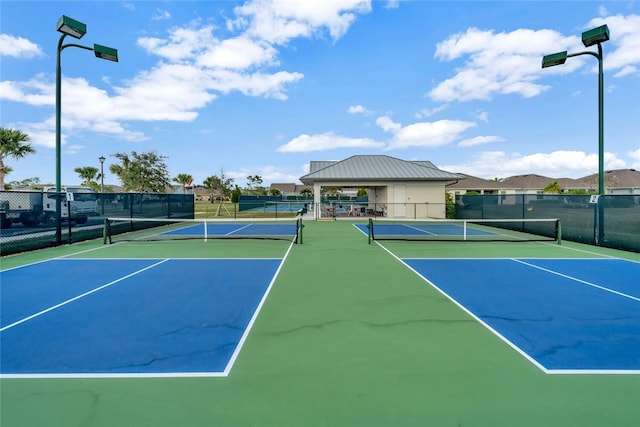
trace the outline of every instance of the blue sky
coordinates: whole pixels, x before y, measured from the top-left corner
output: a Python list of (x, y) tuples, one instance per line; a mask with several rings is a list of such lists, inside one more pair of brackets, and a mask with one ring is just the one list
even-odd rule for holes
[(67, 37), (66, 43), (101, 44), (118, 48), (119, 63), (98, 60), (88, 51), (71, 47), (62, 52), (62, 183), (75, 185), (81, 181), (73, 169), (82, 166), (100, 167), (98, 157), (105, 156), (105, 184), (120, 184), (107, 170), (115, 153), (155, 151), (164, 156), (172, 179), (179, 173), (191, 173), (196, 184), (222, 172), (243, 187), (248, 175), (260, 175), (265, 183), (298, 182), (312, 160), (341, 160), (356, 154), (383, 154), (407, 160), (430, 160), (441, 169), (488, 178), (534, 173), (554, 177), (581, 177), (598, 171), (597, 61), (589, 54), (571, 58), (562, 66), (540, 69), (542, 55), (561, 51), (582, 52), (581, 32), (607, 23), (612, 39), (603, 44), (605, 80), (605, 169), (640, 168), (640, 1), (502, 1), (421, 1), (317, 0), (175, 1), (0, 1), (0, 125), (28, 132), (37, 153), (20, 160), (6, 159), (13, 172), (4, 179), (8, 182), (37, 177), (44, 183), (55, 182), (55, 68), (58, 18), (64, 14), (86, 24), (88, 32), (80, 41)]

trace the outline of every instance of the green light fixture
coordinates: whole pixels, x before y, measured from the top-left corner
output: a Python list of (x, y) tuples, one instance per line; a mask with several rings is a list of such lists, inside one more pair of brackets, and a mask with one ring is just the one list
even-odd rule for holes
[(561, 52), (543, 56), (542, 67), (543, 68), (559, 65), (563, 64), (566, 62), (568, 55), (566, 50)]
[(609, 30), (607, 25), (603, 25), (594, 29), (592, 29), (582, 33), (582, 41), (585, 47), (589, 47), (609, 40)]
[(118, 53), (117, 49), (116, 49), (101, 45), (95, 44), (93, 50), (97, 58), (99, 58), (115, 62), (118, 62)]
[(80, 39), (87, 33), (86, 24), (85, 24), (63, 15), (57, 22), (57, 31), (62, 33), (73, 37), (77, 39)]

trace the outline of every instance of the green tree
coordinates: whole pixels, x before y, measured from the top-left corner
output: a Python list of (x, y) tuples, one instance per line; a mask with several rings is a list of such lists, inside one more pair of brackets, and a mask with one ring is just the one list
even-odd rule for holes
[(594, 191), (590, 191), (583, 189), (574, 189), (566, 191), (566, 194), (577, 195), (582, 195), (595, 194), (595, 192)]
[(451, 219), (455, 219), (456, 213), (455, 199), (452, 193), (446, 191), (445, 196), (446, 218)]
[(262, 185), (263, 181), (262, 177), (258, 175), (251, 175), (247, 176), (247, 186), (249, 191), (254, 191), (259, 187)]
[(213, 203), (217, 196), (218, 190), (220, 185), (219, 184), (220, 179), (216, 175), (205, 178), (203, 182), (203, 185), (206, 190), (209, 197), (210, 202)]
[(4, 159), (9, 158), (20, 159), (27, 155), (35, 152), (35, 149), (29, 144), (30, 138), (27, 134), (19, 130), (8, 128), (0, 127), (0, 190), (4, 189), (4, 175), (10, 173), (12, 169), (4, 164)]
[(232, 190), (231, 195), (231, 202), (234, 203), (238, 203), (239, 201), (239, 199), (242, 194), (242, 189), (237, 185), (234, 186), (236, 187)]
[(15, 187), (20, 188), (30, 187), (34, 189), (39, 189), (33, 187), (38, 187), (38, 184), (40, 184), (40, 179), (39, 177), (35, 177), (33, 178), (29, 178), (19, 181), (12, 181), (6, 184), (5, 183), (5, 188), (10, 189)]
[(274, 196), (282, 196), (282, 193), (280, 189), (276, 188), (273, 188), (269, 190), (269, 195)]
[(227, 178), (222, 170), (220, 177), (216, 175), (211, 176), (206, 178), (203, 182), (204, 187), (207, 189), (207, 193), (209, 194), (211, 203), (218, 197), (222, 199), (231, 195), (232, 191), (231, 187), (233, 183), (233, 178)]
[(550, 183), (543, 189), (543, 193), (549, 193), (558, 194), (562, 193), (562, 189), (558, 182), (554, 181)]
[(193, 179), (192, 175), (183, 173), (182, 173), (177, 175), (177, 176), (173, 178), (173, 181), (176, 182), (182, 186), (182, 189), (183, 195), (186, 191), (186, 187), (191, 185), (193, 183)]
[(305, 188), (301, 190), (300, 193), (302, 196), (309, 197), (313, 196), (313, 190), (309, 188)]
[(121, 161), (110, 165), (110, 171), (120, 179), (124, 191), (143, 192), (155, 192), (164, 193), (169, 183), (169, 175), (165, 161), (166, 157), (158, 154), (156, 151), (139, 153), (132, 151), (130, 155), (125, 153), (117, 153), (112, 156)]
[(257, 175), (251, 175), (247, 177), (247, 194), (258, 195), (267, 195), (267, 191), (265, 187), (262, 186), (263, 180), (261, 176)]
[(81, 185), (95, 189), (93, 190), (98, 190), (99, 186), (96, 180), (100, 178), (99, 169), (91, 166), (86, 166), (84, 167), (78, 167), (73, 170), (79, 175), (79, 177), (83, 180)]
[(343, 191), (341, 187), (329, 187), (324, 189), (323, 189), (325, 194), (328, 196), (335, 197), (339, 197), (342, 193)]

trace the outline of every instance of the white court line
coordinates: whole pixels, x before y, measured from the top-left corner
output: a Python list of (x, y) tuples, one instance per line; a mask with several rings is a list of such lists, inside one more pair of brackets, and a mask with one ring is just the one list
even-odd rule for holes
[(472, 312), (450, 295), (432, 281), (428, 279), (416, 270), (409, 266), (405, 261), (394, 254), (388, 249), (378, 242), (376, 242), (382, 249), (388, 253), (432, 287), (439, 292), (449, 300), (487, 329), (535, 366), (542, 371), (546, 373), (547, 369), (531, 356), (525, 352), (505, 337), (483, 320)]
[(640, 298), (599, 285), (568, 275), (552, 270), (529, 263), (519, 259), (510, 258), (511, 260), (524, 265), (562, 277), (568, 279), (608, 292), (631, 299), (640, 302)]
[[(397, 256), (378, 241), (374, 241), (377, 245), (405, 266), (420, 278), (440, 293), (483, 326), (523, 357), (539, 369), (546, 374), (563, 375), (639, 375), (640, 370), (634, 369), (630, 370), (604, 369), (548, 369), (531, 356), (492, 327), (476, 315), (434, 283), (407, 264), (404, 260)], [(602, 289), (638, 300), (638, 298), (617, 292), (603, 287)], [(588, 282), (573, 278), (572, 279), (600, 288), (600, 286), (591, 284)], [(490, 259), (516, 260), (512, 258), (486, 258)], [(466, 259), (473, 260), (477, 258), (443, 258), (446, 259)], [(409, 259), (425, 259), (423, 258), (406, 258)], [(628, 260), (620, 258), (610, 257), (617, 259)], [(583, 259), (581, 258), (567, 258), (570, 259)], [(596, 256), (601, 254), (593, 253)]]
[[(264, 304), (270, 291), (273, 286), (280, 271), (294, 244), (292, 241), (288, 249), (283, 258), (223, 258), (231, 260), (281, 260), (279, 265), (253, 315), (246, 327), (243, 334), (223, 371), (197, 372), (169, 372), (147, 373), (52, 373), (48, 374), (44, 373), (30, 374), (0, 374), (0, 378), (5, 379), (13, 378), (16, 379), (32, 379), (77, 378), (188, 378), (227, 377), (229, 374)], [(165, 259), (145, 268), (64, 302), (6, 327), (1, 330), (3, 330), (16, 325), (97, 291), (170, 260), (202, 260), (202, 258), (175, 258), (171, 259)], [(71, 259), (71, 261), (81, 261), (93, 259)], [(140, 258), (130, 258), (137, 260)]]
[(291, 242), (288, 249), (283, 258), (265, 292), (256, 309), (236, 347), (227, 364), (222, 374), (224, 377), (228, 376), (250, 332), (277, 278), (295, 242)]
[(246, 228), (251, 226), (251, 224), (248, 224), (244, 226), (233, 230), (231, 232), (224, 234), (227, 236), (231, 235), (240, 231)]
[(53, 306), (29, 316), (4, 327), (0, 328), (0, 332), (7, 330), (27, 321), (59, 308), (72, 302), (80, 299), (103, 289), (113, 285), (138, 274), (155, 267), (169, 260), (170, 259), (165, 259), (156, 263), (134, 272), (108, 283), (97, 288), (91, 290)]

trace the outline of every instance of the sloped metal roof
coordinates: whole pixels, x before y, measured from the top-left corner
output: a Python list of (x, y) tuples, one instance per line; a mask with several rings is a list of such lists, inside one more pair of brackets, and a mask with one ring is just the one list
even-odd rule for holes
[(384, 155), (356, 155), (341, 161), (333, 162), (328, 162), (321, 168), (317, 168), (323, 162), (311, 162), (310, 167), (311, 172), (299, 179), (306, 184), (310, 184), (316, 181), (371, 181), (375, 180), (396, 181), (423, 181), (427, 180), (444, 181), (463, 179), (464, 176), (441, 170), (434, 166), (431, 162), (423, 161), (407, 161)]
[(310, 164), (310, 171), (308, 172), (312, 173), (331, 165), (337, 163), (337, 161), (311, 161)]

